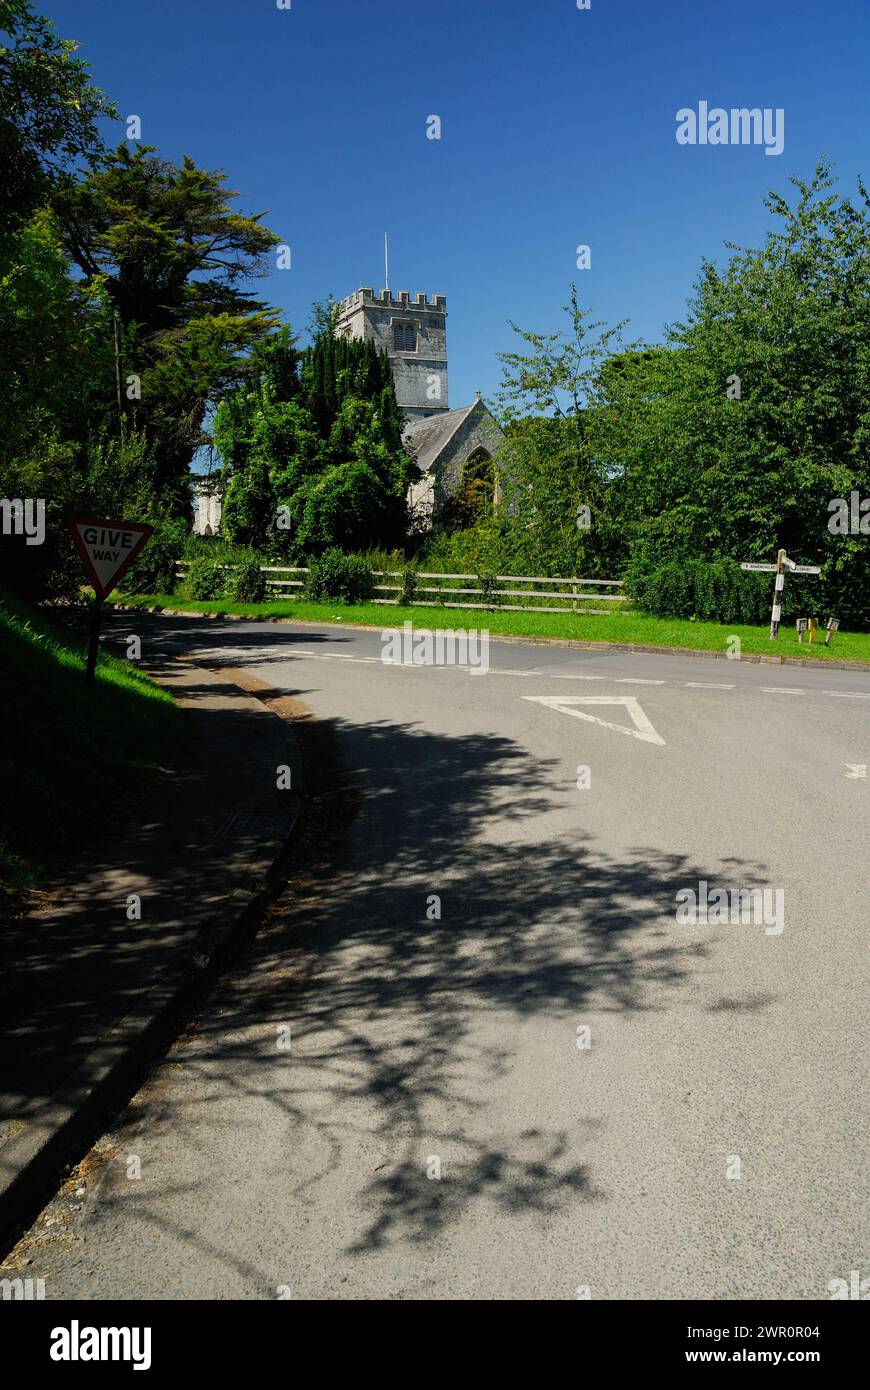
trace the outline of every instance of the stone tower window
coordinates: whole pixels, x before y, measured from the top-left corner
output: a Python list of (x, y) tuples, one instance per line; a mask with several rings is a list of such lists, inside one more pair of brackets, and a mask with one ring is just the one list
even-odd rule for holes
[(415, 352), (417, 348), (417, 338), (416, 325), (410, 322), (393, 322), (393, 351)]

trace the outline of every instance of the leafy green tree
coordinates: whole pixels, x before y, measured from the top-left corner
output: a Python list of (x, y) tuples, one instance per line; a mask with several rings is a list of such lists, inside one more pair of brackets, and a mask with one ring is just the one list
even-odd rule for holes
[(400, 413), (396, 402), (392, 369), (388, 356), (371, 339), (351, 339), (335, 334), (331, 326), (318, 333), (302, 360), (302, 379), (306, 403), (322, 435), (328, 438), (346, 397), (354, 397), (377, 407), (379, 414), (378, 427), (381, 438), (391, 449), (400, 450), (402, 427)]
[(157, 157), (153, 148), (121, 146), (97, 158), (84, 180), (66, 185), (55, 198), (65, 249), (89, 285), (101, 284), (120, 321), (123, 340), (123, 376), (139, 379), (123, 393), (123, 410), (129, 427), (144, 431), (154, 446), (157, 486), (180, 516), (189, 506), (187, 470), (194, 451), (208, 440), (202, 425), (209, 407), (244, 377), (249, 350), (277, 324), (276, 314), (243, 287), (250, 278), (265, 273), (265, 259), (279, 238), (261, 224), (261, 215), (245, 217), (231, 207), (237, 194), (225, 186), (225, 174), (200, 169), (186, 156), (179, 167)]
[(221, 519), (222, 530), (234, 544), (249, 546), (264, 552), (270, 548), (274, 542), (276, 506), (267, 461), (259, 456), (252, 459), (248, 467), (233, 474), (225, 493)]
[(568, 322), (566, 331), (542, 334), (510, 324), (526, 345), (525, 351), (500, 354), (504, 374), (497, 400), (509, 442), (501, 468), (501, 502), (508, 547), (515, 559), (506, 562), (533, 566), (531, 573), (600, 574), (617, 566), (624, 553), (621, 530), (614, 515), (614, 473), (597, 452), (590, 437), (590, 418), (598, 404), (601, 371), (617, 352), (636, 352), (636, 345), (622, 345), (623, 322), (612, 327), (590, 320), (590, 311), (580, 307), (574, 285), (565, 312)]
[[(407, 526), (406, 493), (416, 468), (401, 444), (401, 424), (389, 359), (371, 343), (334, 337), (334, 316), (328, 303), (314, 308), (317, 333), (311, 347), (298, 356), (289, 329), (282, 329), (252, 351), (246, 380), (219, 404), (213, 434), (229, 487), (223, 523), (229, 538), (260, 546), (274, 554), (314, 555), (337, 544), (353, 550), (402, 544)], [(279, 530), (274, 523), (280, 506), (290, 518), (290, 530)], [(268, 506), (265, 528), (254, 525), (254, 508), (264, 515)]]
[(664, 348), (616, 359), (605, 365), (590, 430), (594, 449), (619, 479), (626, 530), (650, 561), (678, 556), (770, 559), (781, 545), (796, 559), (823, 563), (823, 592), (839, 605), (863, 592), (866, 610), (870, 561), (860, 538), (830, 532), (830, 500), (870, 494), (870, 201), (862, 182), (855, 200), (834, 193), (831, 167), (823, 161), (809, 183), (791, 179), (797, 195), (792, 201), (772, 192), (765, 203), (777, 221), (760, 249), (735, 248), (723, 271), (704, 263), (686, 321), (670, 328)]
[(37, 14), (28, 0), (0, 0), (0, 257), (4, 243), (26, 223), (46, 197), (52, 183), (82, 161), (93, 157), (101, 146), (94, 123), (98, 117), (116, 114), (103, 92), (91, 85), (88, 66), (76, 56), (77, 43), (59, 38), (51, 22)]
[(110, 316), (101, 287), (77, 284), (71, 277), (54, 219), (48, 209), (40, 209), (19, 232), (13, 253), (0, 273), (0, 370), (4, 384), (0, 396), (0, 470), (11, 468), (14, 459), (24, 457), (38, 441), (55, 432), (83, 441), (93, 412), (100, 407), (103, 391), (109, 388), (113, 373)]
[(296, 540), (300, 549), (305, 555), (317, 555), (336, 545), (346, 552), (375, 548), (387, 545), (389, 520), (385, 515), (385, 491), (382, 483), (373, 470), (360, 460), (334, 465), (312, 480), (302, 491), (302, 511)]

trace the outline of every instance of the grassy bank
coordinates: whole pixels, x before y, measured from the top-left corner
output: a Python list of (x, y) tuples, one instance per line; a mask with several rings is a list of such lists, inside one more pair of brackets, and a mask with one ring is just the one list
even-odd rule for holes
[(436, 607), (398, 607), (364, 603), (350, 606), (285, 600), (255, 604), (234, 603), (226, 599), (200, 603), (177, 595), (131, 596), (118, 601), (136, 606), (173, 608), (191, 612), (287, 618), (313, 622), (397, 626), (407, 621), (424, 628), (486, 628), (490, 633), (588, 641), (683, 647), (699, 650), (727, 652), (730, 637), (738, 636), (744, 653), (865, 662), (870, 664), (870, 634), (837, 632), (826, 650), (821, 639), (814, 645), (799, 643), (793, 626), (783, 626), (777, 642), (770, 642), (767, 626), (729, 625), (654, 618), (633, 609), (599, 615), (584, 613), (553, 614), (451, 609)]
[(52, 624), (38, 611), (0, 589), (0, 780), (4, 789), (0, 810), (0, 909), (15, 910), (25, 893), (102, 831), (123, 811), (141, 779), (172, 755), (178, 730), (178, 712), (172, 698), (127, 662), (101, 654), (93, 687), (84, 683), (86, 641)]

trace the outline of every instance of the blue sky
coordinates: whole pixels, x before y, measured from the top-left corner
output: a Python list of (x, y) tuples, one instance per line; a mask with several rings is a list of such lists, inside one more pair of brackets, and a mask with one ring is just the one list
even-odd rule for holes
[[(227, 172), (245, 212), (259, 211), (292, 249), (293, 267), (258, 283), (296, 330), (304, 330), (313, 300), (383, 283), (383, 233), (390, 232), (392, 289), (447, 294), (450, 406), (493, 392), (501, 376), (496, 354), (515, 345), (507, 319), (543, 332), (557, 328), (572, 279), (598, 319), (631, 319), (628, 335), (656, 341), (666, 323), (680, 318), (702, 257), (722, 257), (724, 240), (758, 245), (769, 220), (760, 200), (770, 186), (784, 191), (790, 174), (809, 177), (820, 153), (834, 158), (844, 189), (851, 191), (859, 171), (870, 177), (870, 4), (865, 0), (597, 0), (585, 12), (570, 0), (298, 0), (286, 12), (263, 0), (36, 0), (64, 36), (77, 38), (96, 79), (124, 114), (141, 116), (143, 142)], [(702, 100), (720, 106), (784, 108), (786, 148), (777, 158), (757, 146), (678, 146), (675, 113)], [(576, 269), (576, 246), (592, 248), (592, 270)], [(442, 140), (426, 139), (427, 116), (442, 118)]]

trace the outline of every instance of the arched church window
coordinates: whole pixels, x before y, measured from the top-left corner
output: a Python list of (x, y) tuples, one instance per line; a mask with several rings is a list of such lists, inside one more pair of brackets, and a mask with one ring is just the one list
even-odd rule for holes
[(470, 453), (461, 467), (457, 489), (449, 509), (449, 522), (460, 527), (470, 526), (493, 509), (495, 498), (495, 472), (494, 461), (490, 453), (483, 447), (478, 447)]

